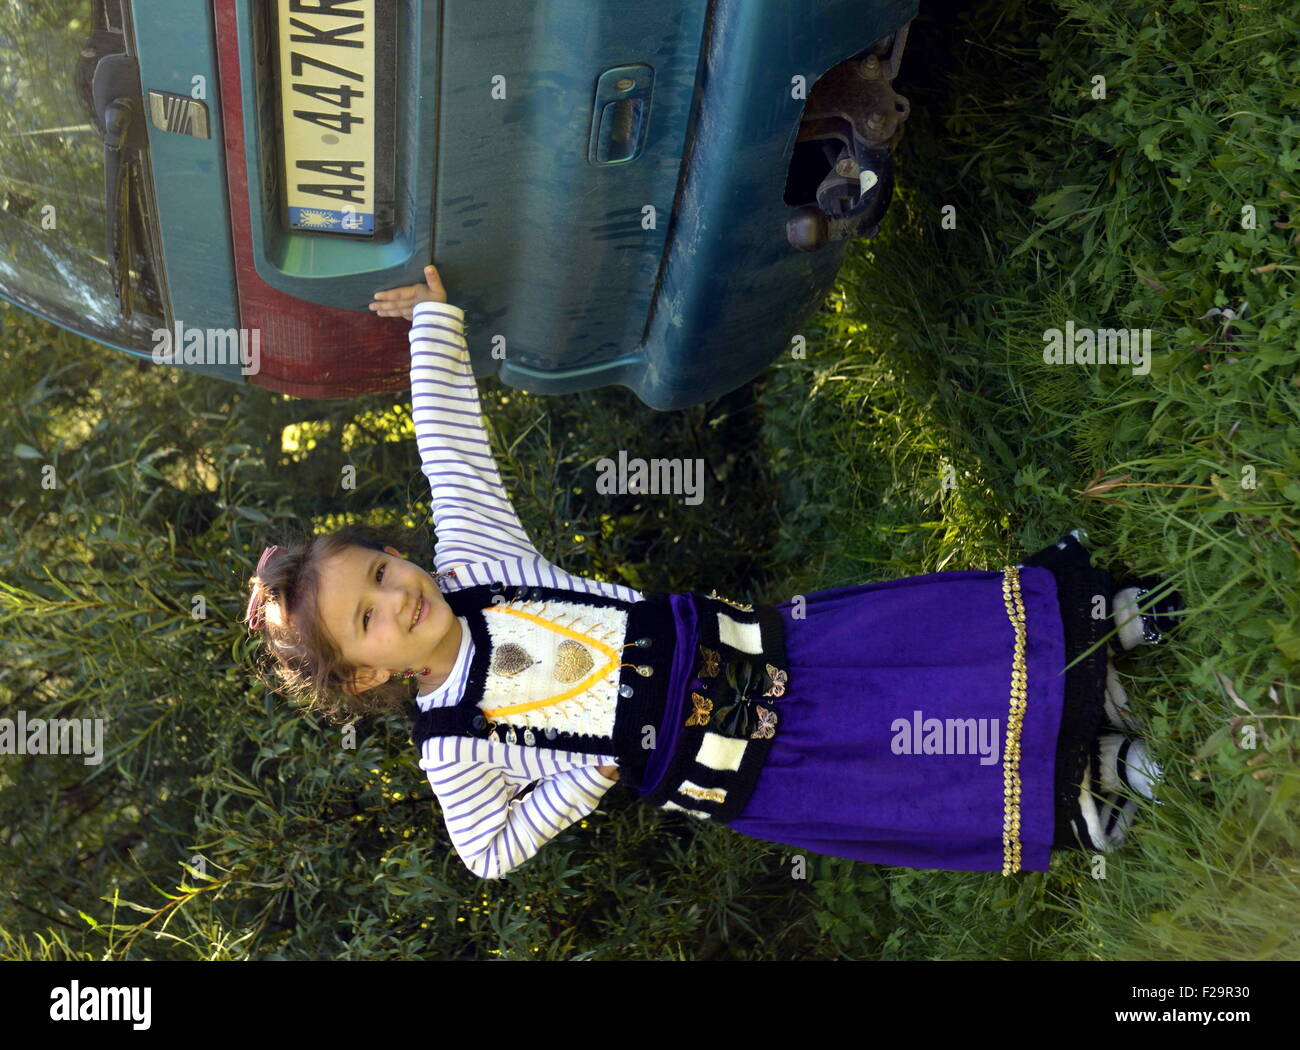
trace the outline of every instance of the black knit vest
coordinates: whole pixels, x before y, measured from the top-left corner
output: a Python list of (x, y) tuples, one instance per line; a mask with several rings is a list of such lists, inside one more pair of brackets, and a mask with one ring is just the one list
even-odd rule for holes
[[(682, 654), (696, 674), (688, 684), (690, 699), (667, 696), (678, 641), (670, 594), (653, 592), (636, 602), (575, 590), (493, 583), (458, 590), (444, 595), (453, 613), (468, 623), (474, 648), (464, 692), (457, 704), (421, 711), (412, 703), (411, 742), (419, 749), (432, 736), (460, 736), (586, 754), (616, 756), (622, 781), (641, 792), (647, 802), (724, 822), (737, 816), (752, 790), (773, 738), (776, 715), (787, 678), (782, 621), (772, 606), (743, 607), (716, 596), (688, 595), (696, 612), (700, 653)], [(615, 607), (628, 615), (612, 733), (608, 736), (529, 727), (526, 713), (493, 725), (480, 708), (493, 651), (483, 609), (494, 604), (516, 601), (573, 602), (596, 607)], [(716, 768), (699, 762), (706, 736), (712, 741), (743, 738), (743, 760), (734, 768)], [(718, 612), (743, 625), (761, 640), (761, 652), (742, 652), (720, 639)], [(646, 739), (666, 740), (676, 733), (675, 753), (659, 763), (654, 785), (642, 786), (653, 753)], [(677, 726), (665, 726), (665, 711), (677, 711)]]
[[(662, 723), (676, 631), (666, 595), (650, 595), (643, 601), (634, 602), (583, 591), (535, 586), (509, 587), (499, 582), (466, 588), (444, 595), (454, 615), (466, 619), (474, 646), (463, 697), (456, 705), (415, 712), (411, 740), (418, 748), (429, 736), (450, 735), (489, 739), (494, 727), (499, 741), (586, 754), (617, 756), (622, 774), (635, 784), (649, 757), (641, 744), (646, 726), (657, 727)], [(491, 605), (516, 600), (575, 602), (590, 606), (618, 608), (628, 614), (626, 642), (641, 640), (647, 643), (623, 650), (623, 661), (651, 670), (649, 676), (624, 667), (619, 676), (620, 691), (612, 736), (491, 725), (479, 708), (493, 650), (482, 610)]]

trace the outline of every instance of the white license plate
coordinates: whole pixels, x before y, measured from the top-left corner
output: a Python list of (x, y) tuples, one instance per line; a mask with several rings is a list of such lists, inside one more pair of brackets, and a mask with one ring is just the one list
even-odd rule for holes
[(288, 0), (279, 0), (276, 32), (279, 57), (279, 89), (283, 136), (283, 181), (289, 226), (299, 230), (372, 236), (375, 232), (376, 159), (376, 0), (337, 0), (310, 6), (321, 8), (295, 14)]

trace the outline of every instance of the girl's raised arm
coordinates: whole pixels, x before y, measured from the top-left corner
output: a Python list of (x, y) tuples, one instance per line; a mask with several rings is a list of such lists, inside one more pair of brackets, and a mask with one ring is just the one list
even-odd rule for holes
[[(381, 316), (410, 319), (412, 409), (423, 472), (430, 478), (435, 529), (435, 568), (440, 572), (458, 564), (504, 562), (527, 584), (566, 588), (636, 600), (640, 595), (625, 586), (572, 575), (545, 559), (528, 537), (505, 489), (489, 445), (464, 330), (464, 311), (446, 303), (446, 295), (435, 266), (425, 269), (427, 285), (413, 285), (376, 293), (370, 308)], [(494, 568), (486, 578), (501, 577)]]
[(484, 427), (481, 405), (464, 334), (462, 309), (445, 303), (423, 301), (414, 307), (410, 333), (412, 413), (424, 472), (430, 481), (436, 538), (435, 563), (438, 572), (462, 562), (496, 561), (507, 558), (541, 558), (523, 527), (502, 482)]

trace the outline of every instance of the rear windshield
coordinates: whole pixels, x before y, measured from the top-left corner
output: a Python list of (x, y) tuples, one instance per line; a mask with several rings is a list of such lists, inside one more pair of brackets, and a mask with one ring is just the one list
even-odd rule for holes
[[(78, 83), (85, 80), (87, 59), (99, 52), (128, 50), (120, 0), (0, 0), (0, 221), (0, 294), (65, 326), (99, 340), (143, 353), (152, 349), (151, 330), (167, 326), (151, 268), (137, 258), (130, 267), (132, 318), (121, 317), (107, 257), (108, 215), (106, 207), (104, 144)], [(147, 208), (137, 207), (135, 224), (155, 222)]]

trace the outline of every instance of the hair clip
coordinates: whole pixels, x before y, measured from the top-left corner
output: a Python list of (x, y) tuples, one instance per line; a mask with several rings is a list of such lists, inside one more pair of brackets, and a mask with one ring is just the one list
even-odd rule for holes
[(278, 549), (278, 545), (271, 545), (264, 550), (257, 564), (254, 576), (251, 581), (252, 591), (246, 610), (245, 618), (250, 630), (260, 630), (265, 621), (264, 608), (269, 592), (261, 578), (261, 574), (272, 554)]

